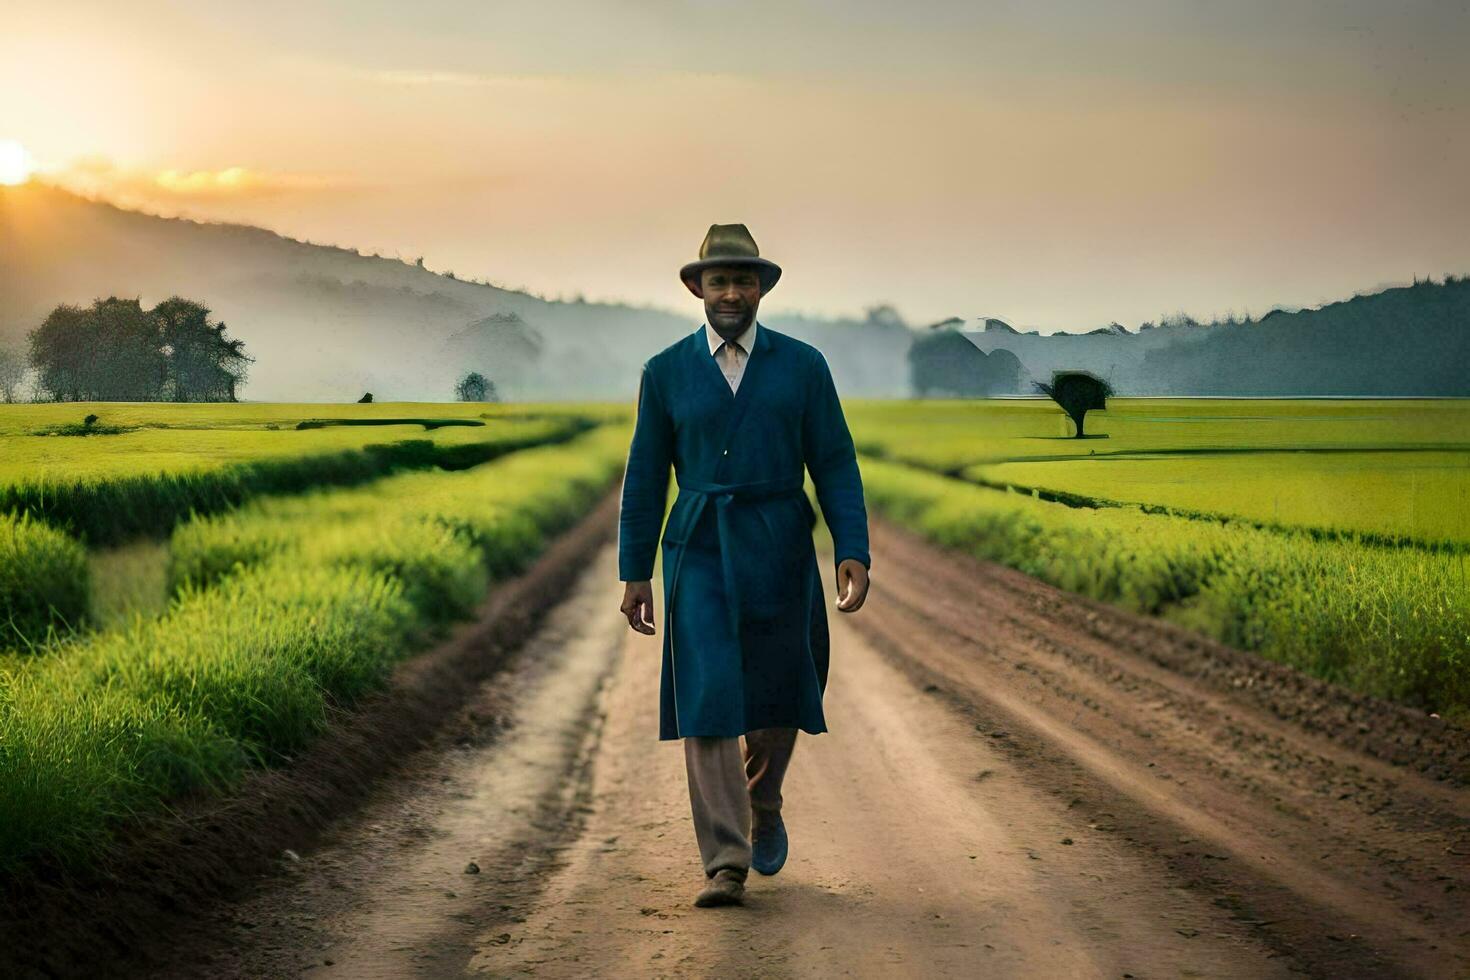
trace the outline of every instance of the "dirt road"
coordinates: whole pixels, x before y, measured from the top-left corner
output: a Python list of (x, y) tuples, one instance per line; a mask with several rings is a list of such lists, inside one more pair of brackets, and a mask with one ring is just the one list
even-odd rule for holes
[(1336, 692), (1163, 626), (1066, 595), (1002, 568), (951, 558), (880, 523), (874, 526), (874, 593), (855, 617), (832, 612), (833, 668), (826, 703), (830, 733), (800, 737), (784, 790), (792, 856), (777, 877), (751, 875), (744, 907), (700, 910), (689, 905), (701, 882), (679, 742), (656, 741), (659, 638), (633, 634), (615, 610), (620, 591), (611, 544), (516, 659), (430, 747), (387, 777), (371, 803), (241, 903), (216, 912), (182, 948), (172, 970), (180, 976), (881, 976), (1092, 977), (1461, 976), (1470, 971), (1470, 794), (1464, 786), (1467, 742), (1433, 722)]

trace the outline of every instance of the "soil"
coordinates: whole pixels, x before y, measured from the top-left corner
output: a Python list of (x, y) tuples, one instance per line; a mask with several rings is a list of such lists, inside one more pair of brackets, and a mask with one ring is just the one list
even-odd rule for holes
[(854, 616), (831, 611), (834, 667), (826, 698), (829, 733), (801, 736), (783, 791), (792, 854), (778, 876), (751, 875), (742, 907), (698, 910), (690, 903), (703, 881), (693, 837), (680, 743), (656, 740), (660, 638), (631, 633), (619, 613), (615, 552), (610, 544), (518, 657), (405, 771), (382, 782), (370, 803), (245, 901), (215, 911), (171, 966), (173, 975), (280, 976), (1095, 976), (1099, 977), (1456, 976), (1469, 971), (1470, 805), (1465, 732), (1423, 715), (1334, 688), (1173, 627), (1070, 595), (1001, 567), (948, 554), (877, 520), (871, 549), (878, 562), (868, 603)]
[(704, 881), (691, 825), (681, 743), (656, 739), (660, 637), (632, 633), (620, 613), (615, 545), (607, 540), (524, 644), (439, 718), (428, 740), (405, 753), (323, 832), (281, 832), (276, 846), (291, 849), (239, 896), (177, 917), (167, 950), (118, 964), (151, 976), (517, 977), (522, 976), (1450, 977), (1470, 975), (1470, 736), (1434, 718), (1335, 688), (1177, 628), (1067, 594), (1008, 569), (943, 552), (875, 518), (871, 596), (855, 615), (830, 610), (833, 664), (825, 702), (829, 733), (801, 736), (782, 791), (791, 855), (778, 876), (749, 875), (743, 906), (700, 909), (690, 904)]

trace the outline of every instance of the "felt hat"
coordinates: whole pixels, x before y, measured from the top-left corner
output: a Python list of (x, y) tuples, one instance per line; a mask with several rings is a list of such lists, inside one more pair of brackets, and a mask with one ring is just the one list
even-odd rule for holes
[(679, 273), (680, 277), (695, 296), (703, 298), (700, 276), (702, 269), (713, 266), (751, 266), (759, 275), (761, 295), (773, 288), (781, 275), (781, 267), (770, 260), (760, 257), (756, 243), (745, 224), (711, 224), (699, 250), (699, 258), (682, 266)]

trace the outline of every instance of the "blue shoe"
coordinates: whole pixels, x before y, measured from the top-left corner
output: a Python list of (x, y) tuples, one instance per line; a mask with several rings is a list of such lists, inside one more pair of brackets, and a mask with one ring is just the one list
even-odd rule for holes
[(751, 866), (762, 875), (774, 875), (781, 869), (787, 857), (788, 849), (788, 839), (784, 823), (778, 815), (774, 823), (757, 829), (753, 837)]

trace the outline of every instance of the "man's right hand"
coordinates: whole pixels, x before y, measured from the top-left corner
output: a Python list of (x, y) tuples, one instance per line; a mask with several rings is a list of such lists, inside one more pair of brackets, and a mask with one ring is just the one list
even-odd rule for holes
[(620, 609), (627, 618), (631, 628), (641, 633), (651, 635), (655, 633), (654, 626), (653, 593), (651, 581), (632, 581), (625, 583), (625, 592)]

